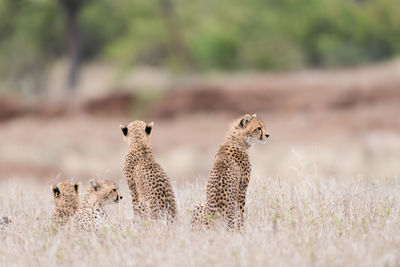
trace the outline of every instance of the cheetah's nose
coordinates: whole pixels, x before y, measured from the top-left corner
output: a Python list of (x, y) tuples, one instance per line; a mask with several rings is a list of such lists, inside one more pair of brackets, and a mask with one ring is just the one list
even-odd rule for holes
[(270, 135), (268, 134), (264, 135), (268, 138)]

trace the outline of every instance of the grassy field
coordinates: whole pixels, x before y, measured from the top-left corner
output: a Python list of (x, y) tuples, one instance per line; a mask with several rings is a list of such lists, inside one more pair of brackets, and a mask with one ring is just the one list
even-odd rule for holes
[[(12, 216), (13, 222), (0, 236), (0, 266), (164, 266), (400, 266), (400, 129), (395, 117), (398, 112), (398, 98), (387, 96), (390, 101), (368, 102), (372, 94), (367, 94), (365, 102), (339, 108), (293, 110), (284, 108), (269, 112), (256, 112), (264, 120), (271, 135), (266, 145), (257, 145), (249, 151), (252, 168), (252, 175), (247, 194), (245, 229), (242, 233), (230, 233), (218, 228), (209, 232), (193, 233), (190, 228), (191, 210), (197, 204), (204, 201), (204, 188), (214, 155), (234, 115), (225, 112), (184, 114), (168, 119), (156, 118), (151, 143), (157, 159), (171, 178), (178, 202), (179, 219), (172, 227), (161, 223), (134, 221), (129, 192), (122, 174), (123, 161), (128, 148), (123, 141), (119, 125), (138, 118), (133, 116), (119, 117), (93, 116), (79, 113), (66, 116), (25, 116), (0, 123), (0, 216)], [(80, 190), (81, 196), (90, 178), (113, 180), (119, 184), (124, 198), (118, 205), (108, 207), (109, 214), (122, 230), (105, 229), (97, 233), (76, 233), (62, 230), (56, 234), (46, 231), (53, 208), (50, 185), (65, 180), (82, 183)], [(322, 100), (330, 98), (316, 85), (313, 92), (302, 99), (308, 99), (318, 93)], [(371, 75), (362, 75), (357, 83), (350, 83), (350, 87), (362, 84), (368, 85)], [(385, 95), (380, 90), (374, 90), (375, 97)], [(341, 79), (334, 79), (339, 84), (349, 84)], [(314, 103), (321, 104), (318, 98), (312, 98)], [(297, 86), (297, 81), (284, 81)], [(388, 76), (377, 75), (383, 80)], [(309, 81), (306, 74), (306, 88)]]
[(199, 178), (195, 181), (174, 185), (179, 206), (179, 221), (171, 227), (162, 223), (144, 222), (136, 224), (133, 220), (129, 194), (124, 180), (119, 181), (124, 199), (121, 203), (108, 209), (114, 220), (121, 225), (122, 230), (105, 229), (98, 233), (76, 234), (65, 229), (56, 234), (45, 232), (53, 208), (50, 189), (37, 182), (22, 180), (2, 181), (0, 185), (0, 214), (12, 216), (13, 222), (5, 233), (1, 233), (0, 252), (0, 266), (53, 266), (57, 265), (98, 266), (291, 266), (398, 266), (400, 262), (400, 178), (369, 179), (361, 176), (350, 179), (338, 178), (318, 177), (306, 170), (291, 179), (282, 179), (278, 177), (253, 176), (248, 189), (245, 221), (245, 230), (241, 233), (230, 233), (218, 228), (212, 231), (200, 233), (193, 233), (190, 228), (190, 211), (195, 204), (202, 200), (205, 178)]

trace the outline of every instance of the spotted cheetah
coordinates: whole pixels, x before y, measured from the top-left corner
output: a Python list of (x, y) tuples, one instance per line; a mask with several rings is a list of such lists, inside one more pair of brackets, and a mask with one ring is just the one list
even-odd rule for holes
[(206, 189), (206, 203), (198, 205), (194, 208), (192, 215), (192, 230), (201, 230), (205, 225), (206, 229), (216, 222), (216, 218), (222, 217), (222, 223), (229, 229), (234, 229), (239, 230), (243, 227), (246, 192), (250, 177), (251, 168), (247, 151), (256, 140), (265, 144), (269, 134), (265, 127), (264, 123), (255, 115), (246, 115), (235, 121), (224, 142), (220, 147), (216, 154)]
[(124, 172), (131, 194), (134, 213), (142, 219), (151, 219), (155, 220), (165, 218), (170, 222), (176, 217), (176, 204), (173, 190), (170, 181), (168, 177), (160, 165), (156, 162), (149, 142), (151, 133), (153, 128), (153, 122), (147, 124), (142, 121), (133, 121), (126, 126), (120, 125), (125, 140), (128, 145), (130, 150), (126, 157), (124, 167)]
[(79, 230), (90, 231), (94, 230), (96, 231), (109, 224), (110, 222), (109, 218), (104, 208), (105, 205), (118, 203), (123, 198), (120, 194), (118, 185), (111, 181), (107, 180), (98, 181), (94, 180), (91, 180), (81, 205), (78, 209), (73, 217), (73, 222), (75, 229)]
[(53, 199), (55, 206), (52, 217), (53, 224), (57, 227), (64, 226), (74, 214), (78, 208), (79, 204), (79, 195), (78, 191), (79, 185), (68, 182), (62, 182), (52, 186)]

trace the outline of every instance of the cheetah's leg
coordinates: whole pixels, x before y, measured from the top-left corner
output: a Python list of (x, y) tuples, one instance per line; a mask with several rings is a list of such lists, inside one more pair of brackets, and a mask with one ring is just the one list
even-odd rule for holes
[(195, 206), (192, 212), (191, 227), (193, 232), (194, 231), (200, 231), (205, 229), (209, 229), (214, 223), (213, 221), (215, 218), (215, 214), (211, 214), (210, 210), (206, 208), (204, 204), (200, 204), (196, 206)]
[(228, 230), (240, 230), (240, 212), (238, 202), (238, 197), (236, 194), (232, 194), (226, 193), (225, 192), (232, 192), (226, 188), (223, 190), (226, 191), (221, 194), (226, 196), (223, 203), (222, 201), (219, 206), (220, 206), (221, 211), (220, 212), (222, 216), (224, 223), (226, 223), (228, 227)]
[(161, 218), (165, 209), (165, 207), (164, 203), (160, 203), (160, 201), (155, 199), (151, 201), (150, 202), (150, 207), (149, 215), (152, 220), (157, 220)]
[(201, 229), (201, 220), (203, 205), (200, 204), (200, 205), (195, 206), (192, 212), (191, 227), (192, 231), (200, 231)]
[(132, 199), (132, 202), (134, 213), (135, 214), (141, 217), (144, 215), (144, 209), (143, 205), (139, 202), (139, 197), (136, 189), (136, 185), (134, 181), (132, 180), (128, 180), (128, 187), (129, 187)]
[(246, 197), (247, 183), (242, 182), (239, 187), (238, 203), (240, 214), (239, 227), (240, 229), (243, 228), (244, 222), (244, 212), (246, 200)]
[(169, 223), (173, 223), (175, 220), (177, 211), (176, 213), (176, 206), (175, 201), (170, 201), (167, 205), (167, 222)]
[(226, 222), (227, 222), (228, 230), (235, 230), (240, 231), (241, 227), (240, 226), (240, 212), (236, 203), (231, 204), (233, 205), (229, 205), (224, 213), (224, 217)]
[(141, 202), (139, 202), (133, 205), (134, 213), (134, 214), (138, 216), (142, 219), (147, 219), (148, 212), (146, 206), (147, 205)]
[(177, 215), (177, 209), (176, 204), (175, 197), (171, 191), (168, 195), (169, 195), (167, 202), (168, 218), (169, 221), (172, 222), (174, 221)]

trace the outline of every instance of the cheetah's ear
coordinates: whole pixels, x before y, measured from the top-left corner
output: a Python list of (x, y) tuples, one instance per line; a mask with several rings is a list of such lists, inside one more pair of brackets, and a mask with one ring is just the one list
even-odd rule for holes
[(146, 125), (145, 131), (147, 135), (151, 135), (150, 134), (154, 125), (154, 122), (150, 122), (150, 123)]
[(127, 136), (128, 132), (128, 130), (127, 126), (123, 125), (120, 125), (120, 127), (124, 136)]
[(76, 192), (77, 194), (78, 192), (79, 184), (74, 184), (74, 188)]
[(55, 198), (59, 197), (60, 195), (60, 191), (58, 187), (54, 185), (52, 187), (53, 194)]
[(239, 126), (242, 128), (245, 128), (246, 127), (248, 122), (253, 118), (251, 115), (247, 114), (240, 120)]
[(93, 191), (97, 191), (100, 187), (100, 185), (97, 180), (92, 179), (91, 181), (90, 179), (90, 186), (95, 190)]

